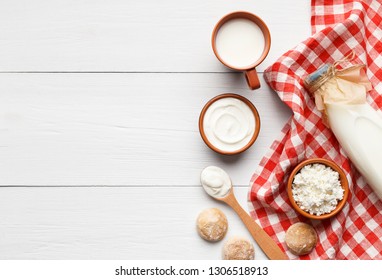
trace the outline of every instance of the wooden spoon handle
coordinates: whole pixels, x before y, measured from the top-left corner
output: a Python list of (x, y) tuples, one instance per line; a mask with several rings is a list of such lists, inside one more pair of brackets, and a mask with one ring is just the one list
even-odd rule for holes
[(241, 219), (248, 229), (252, 236), (264, 252), (270, 259), (277, 260), (287, 260), (288, 258), (278, 246), (274, 240), (256, 223), (240, 205), (237, 201), (234, 195), (231, 195), (225, 202), (230, 206), (231, 206)]

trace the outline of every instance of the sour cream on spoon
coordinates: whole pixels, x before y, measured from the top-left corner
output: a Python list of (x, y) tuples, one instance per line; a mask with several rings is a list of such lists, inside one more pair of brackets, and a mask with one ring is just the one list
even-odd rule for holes
[(240, 205), (237, 201), (234, 194), (231, 180), (228, 174), (221, 168), (214, 166), (207, 166), (201, 173), (201, 183), (204, 189), (209, 195), (215, 199), (223, 202), (230, 206), (238, 215), (241, 219), (254, 239), (267, 256), (272, 259), (284, 260), (288, 258), (282, 251), (271, 237), (256, 223)]

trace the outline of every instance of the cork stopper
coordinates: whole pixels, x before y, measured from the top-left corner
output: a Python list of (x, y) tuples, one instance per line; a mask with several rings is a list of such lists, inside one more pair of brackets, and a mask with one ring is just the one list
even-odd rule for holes
[(304, 85), (307, 90), (312, 94), (318, 89), (327, 81), (334, 76), (335, 72), (336, 71), (331, 71), (334, 67), (330, 64), (325, 64), (322, 66), (314, 72), (308, 75), (304, 80)]

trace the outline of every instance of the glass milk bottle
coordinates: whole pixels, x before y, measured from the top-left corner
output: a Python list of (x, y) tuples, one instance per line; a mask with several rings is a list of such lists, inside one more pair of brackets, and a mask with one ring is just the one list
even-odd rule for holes
[(304, 83), (309, 92), (314, 95), (317, 108), (322, 111), (326, 122), (330, 127), (342, 147), (345, 151), (347, 155), (358, 170), (362, 174), (379, 198), (382, 199), (382, 114), (373, 109), (366, 101), (366, 93), (371, 89), (371, 85), (366, 76), (364, 65), (357, 65), (341, 70), (337, 70), (335, 65), (325, 65), (305, 79)]

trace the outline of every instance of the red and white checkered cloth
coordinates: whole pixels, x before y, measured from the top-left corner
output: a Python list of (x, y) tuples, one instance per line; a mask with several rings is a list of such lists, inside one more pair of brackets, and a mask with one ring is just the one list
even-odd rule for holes
[[(267, 83), (276, 91), (283, 102), (293, 110), (293, 116), (283, 130), (280, 139), (274, 142), (252, 178), (249, 196), (252, 216), (292, 259), (382, 259), (382, 203), (376, 196), (348, 159), (332, 133), (323, 123), (320, 112), (316, 109), (314, 100), (303, 87), (303, 79), (324, 64), (340, 60), (354, 48), (357, 56), (354, 62), (367, 64), (367, 74), (374, 88), (368, 95), (368, 102), (376, 109), (382, 108), (382, 0), (312, 0), (312, 16), (311, 20), (313, 36), (286, 53), (275, 63), (266, 70), (264, 74)], [(351, 193), (343, 210), (331, 220), (317, 221), (309, 220), (296, 213), (290, 205), (286, 190), (286, 183), (289, 172), (302, 160), (315, 157), (323, 157), (334, 161), (342, 167), (346, 173), (350, 185)], [(319, 242), (315, 249), (308, 255), (300, 257), (295, 256), (288, 251), (284, 241), (285, 233), (289, 226), (299, 220), (313, 225), (319, 235)]]

